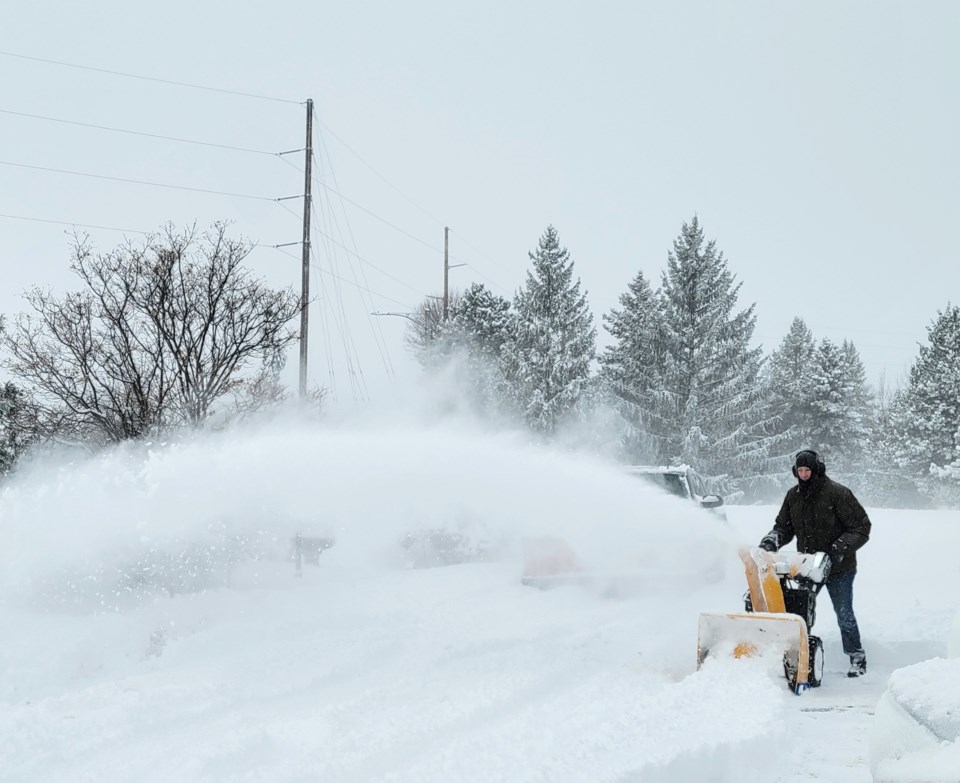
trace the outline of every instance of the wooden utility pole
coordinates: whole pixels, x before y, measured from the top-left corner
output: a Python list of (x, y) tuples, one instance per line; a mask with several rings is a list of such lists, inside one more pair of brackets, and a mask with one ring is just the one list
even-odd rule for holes
[(443, 289), (442, 318), (443, 322), (448, 321), (449, 299), (449, 234), (449, 227), (444, 227), (444, 266)]
[(313, 100), (308, 98), (306, 105), (305, 183), (304, 188), (302, 254), (302, 303), (300, 331), (299, 376), (299, 395), (302, 400), (306, 396), (308, 354), (308, 328), (310, 249), (310, 233), (312, 166), (312, 142)]
[(444, 265), (443, 286), (442, 309), (442, 322), (447, 322), (449, 315), (449, 273), (450, 269), (467, 265), (465, 263), (450, 265), (449, 260), (449, 227), (444, 227)]

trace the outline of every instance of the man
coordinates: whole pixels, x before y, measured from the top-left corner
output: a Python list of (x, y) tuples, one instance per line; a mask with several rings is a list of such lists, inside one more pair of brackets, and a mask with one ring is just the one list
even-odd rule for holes
[(803, 553), (826, 552), (830, 559), (831, 567), (825, 583), (836, 613), (844, 651), (850, 658), (849, 677), (858, 677), (866, 673), (866, 661), (852, 604), (853, 584), (857, 569), (856, 552), (869, 538), (871, 523), (863, 507), (848, 488), (831, 480), (825, 473), (825, 464), (813, 450), (804, 450), (797, 453), (792, 471), (799, 484), (788, 490), (773, 528), (760, 542), (760, 547), (768, 551), (776, 551), (796, 537), (798, 551)]

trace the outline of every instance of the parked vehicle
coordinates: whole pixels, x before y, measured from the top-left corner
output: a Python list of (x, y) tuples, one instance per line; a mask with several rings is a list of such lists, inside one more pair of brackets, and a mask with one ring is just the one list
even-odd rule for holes
[(723, 508), (723, 498), (715, 493), (707, 493), (704, 480), (694, 469), (686, 465), (674, 466), (652, 466), (634, 465), (625, 467), (625, 472), (650, 482), (672, 494), (693, 501), (702, 508), (710, 510), (719, 517), (726, 521), (726, 512)]

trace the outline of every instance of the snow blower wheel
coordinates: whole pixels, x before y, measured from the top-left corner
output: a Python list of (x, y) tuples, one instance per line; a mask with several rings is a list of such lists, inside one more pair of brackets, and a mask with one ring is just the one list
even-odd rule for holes
[(824, 660), (822, 640), (815, 636), (808, 636), (809, 666), (806, 682), (798, 683), (798, 656), (796, 651), (789, 651), (784, 654), (783, 660), (784, 674), (789, 688), (794, 694), (799, 694), (808, 688), (816, 688), (821, 686), (824, 666)]
[(808, 677), (808, 682), (811, 688), (820, 687), (822, 681), (824, 668), (824, 656), (822, 640), (818, 637), (812, 635), (808, 637), (809, 647), (809, 665), (810, 669)]

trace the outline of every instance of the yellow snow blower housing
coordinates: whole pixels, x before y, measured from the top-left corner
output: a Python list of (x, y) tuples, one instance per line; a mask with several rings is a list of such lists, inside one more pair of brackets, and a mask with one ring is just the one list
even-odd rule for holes
[(697, 665), (698, 669), (709, 655), (731, 655), (738, 658), (763, 654), (773, 650), (782, 651), (784, 672), (791, 690), (798, 694), (810, 687), (818, 687), (822, 676), (823, 664), (822, 641), (809, 633), (815, 618), (815, 597), (829, 572), (829, 559), (823, 554), (773, 553), (755, 547), (739, 549), (739, 554), (744, 566), (749, 590), (744, 613), (701, 614), (699, 619)]

